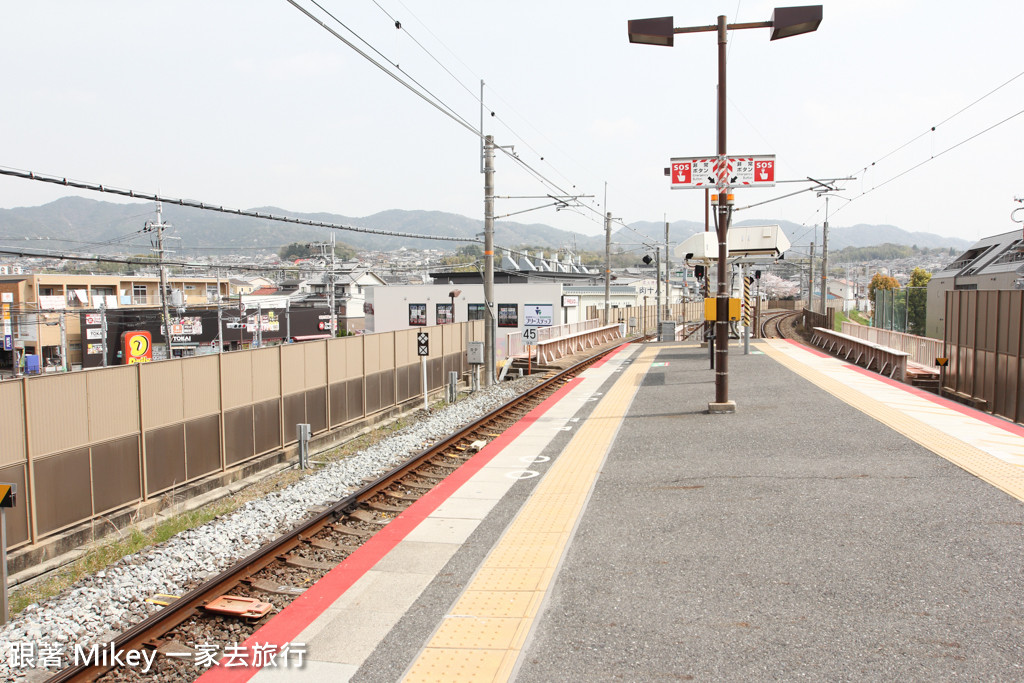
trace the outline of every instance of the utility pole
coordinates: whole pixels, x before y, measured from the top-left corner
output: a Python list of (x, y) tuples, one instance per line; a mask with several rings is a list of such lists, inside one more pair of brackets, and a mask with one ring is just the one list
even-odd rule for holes
[(156, 207), (157, 219), (155, 223), (147, 221), (144, 229), (148, 231), (157, 230), (157, 248), (153, 251), (157, 252), (160, 272), (160, 292), (166, 349), (168, 358), (173, 358), (171, 328), (171, 323), (167, 298), (167, 276), (164, 261), (163, 230), (172, 226), (162, 223), (162, 202), (156, 201)]
[(61, 310), (59, 319), (60, 323), (61, 356), (61, 363), (62, 371), (68, 371), (67, 352), (68, 354), (67, 345), (66, 318), (66, 312)]
[(220, 274), (218, 270), (217, 285), (217, 330), (218, 328), (217, 338), (218, 344), (217, 349), (217, 353), (222, 353), (224, 344), (223, 329), (222, 304)]
[(666, 265), (666, 284), (665, 307), (665, 319), (671, 318), (670, 307), (671, 284), (670, 279), (671, 264), (669, 246), (669, 223), (666, 219), (665, 224), (665, 249), (666, 257), (665, 261)]
[(331, 233), (331, 239), (330, 272), (328, 277), (329, 283), (329, 293), (330, 319), (331, 333), (332, 337), (337, 337), (337, 323), (335, 295), (335, 234)]
[(822, 254), (821, 293), (821, 311), (822, 315), (827, 314), (827, 285), (828, 263), (828, 208), (829, 196), (825, 194), (826, 206), (825, 217), (823, 229)]
[(107, 327), (106, 308), (105, 302), (101, 302), (99, 308), (101, 320), (101, 333), (102, 363), (103, 367), (107, 367), (108, 363)]
[(813, 310), (813, 296), (814, 274), (815, 244), (812, 240), (810, 247), (810, 259), (808, 285), (808, 310)]
[(605, 289), (604, 293), (605, 307), (605, 316), (604, 325), (610, 324), (610, 281), (611, 277), (610, 262), (611, 234), (611, 212), (607, 212), (605, 219)]
[(660, 247), (655, 248), (656, 286), (656, 309), (657, 313), (656, 318), (656, 333), (660, 340), (661, 322), (662, 318), (661, 307), (662, 292), (660, 274)]
[(484, 137), (484, 174), (485, 178), (484, 199), (484, 259), (485, 263), (484, 278), (484, 288), (485, 308), (488, 313), (485, 331), (485, 388), (495, 384), (495, 360), (496, 314), (494, 299), (494, 246), (493, 242), (494, 220), (494, 143), (493, 136), (489, 135)]

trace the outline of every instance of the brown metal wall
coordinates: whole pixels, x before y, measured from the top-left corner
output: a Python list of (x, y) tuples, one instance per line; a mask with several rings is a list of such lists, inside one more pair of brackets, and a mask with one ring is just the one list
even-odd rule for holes
[(1024, 349), (1021, 338), (1024, 331), (1024, 290), (994, 290), (966, 291), (954, 290), (946, 292), (945, 311), (945, 355), (950, 359), (943, 384), (946, 388), (965, 396), (984, 401), (985, 410), (1017, 422), (1024, 422), (1024, 364), (1022, 360)]
[[(417, 329), (126, 366), (0, 382), (0, 481), (18, 484), (18, 506), (7, 513), (9, 548), (37, 540), (110, 511), (158, 495), (167, 495), (183, 484), (296, 441), (295, 424), (308, 423), (316, 434), (422, 396), (420, 361), (415, 349)], [(424, 328), (430, 334), (428, 385), (432, 390), (443, 386), (449, 370), (466, 371), (466, 341), (483, 339), (483, 321)]]

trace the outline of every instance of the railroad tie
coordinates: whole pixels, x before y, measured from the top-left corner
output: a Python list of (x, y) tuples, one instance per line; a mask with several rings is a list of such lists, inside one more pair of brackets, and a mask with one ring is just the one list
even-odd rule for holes
[(288, 555), (283, 558), (286, 565), (301, 568), (323, 570), (331, 570), (338, 564), (336, 563), (317, 561), (292, 555)]

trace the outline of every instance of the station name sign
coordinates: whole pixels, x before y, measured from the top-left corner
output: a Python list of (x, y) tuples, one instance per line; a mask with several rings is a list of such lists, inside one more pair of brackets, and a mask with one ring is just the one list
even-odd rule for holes
[(775, 183), (775, 155), (754, 155), (752, 156), (735, 156), (677, 157), (671, 159), (670, 175), (672, 189), (724, 189), (736, 187), (772, 187)]

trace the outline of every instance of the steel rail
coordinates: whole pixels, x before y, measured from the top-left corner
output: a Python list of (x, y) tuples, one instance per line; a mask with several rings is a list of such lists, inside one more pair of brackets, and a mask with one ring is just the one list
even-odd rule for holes
[[(452, 435), (428, 447), (397, 466), (334, 503), (328, 509), (297, 525), (283, 535), (260, 547), (252, 553), (127, 630), (105, 645), (119, 651), (139, 650), (199, 612), (204, 604), (237, 586), (241, 581), (271, 564), (282, 554), (301, 544), (303, 538), (312, 536), (356, 506), (372, 497), (428, 460), (477, 430), (500, 418), (504, 414), (551, 387), (577, 374), (600, 358), (622, 345), (616, 345), (583, 360), (556, 374), (519, 396), (474, 421)], [(77, 664), (60, 670), (45, 683), (63, 683), (69, 681), (92, 681), (112, 670), (113, 666)]]

